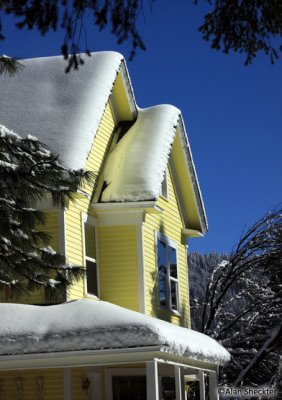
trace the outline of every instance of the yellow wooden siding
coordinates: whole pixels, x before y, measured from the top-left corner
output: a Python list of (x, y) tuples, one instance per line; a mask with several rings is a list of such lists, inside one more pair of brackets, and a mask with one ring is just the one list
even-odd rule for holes
[(98, 253), (100, 281), (100, 287), (101, 299), (117, 304), (126, 308), (139, 311), (138, 290), (138, 271), (137, 248), (137, 229), (135, 225), (127, 226), (103, 227), (98, 227)]
[(85, 400), (86, 396), (82, 389), (82, 382), (87, 376), (86, 370), (83, 368), (72, 368), (71, 371), (71, 383), (72, 399), (75, 400)]
[[(182, 233), (183, 223), (173, 184), (170, 170), (169, 169), (167, 174), (168, 180), (168, 199), (160, 197), (157, 204), (160, 208), (164, 210), (161, 214), (147, 214), (144, 226), (144, 255), (145, 271), (146, 293), (146, 311), (148, 315), (152, 315), (183, 326), (189, 326), (190, 322), (188, 296), (189, 296), (188, 289), (187, 256), (186, 246), (183, 242)], [(177, 243), (178, 270), (180, 311), (181, 315), (179, 316), (172, 312), (160, 308), (158, 301), (158, 284), (157, 271), (156, 248), (156, 232), (160, 232)]]
[[(86, 166), (86, 170), (94, 172), (95, 175), (98, 176), (108, 149), (109, 148), (111, 136), (115, 126), (114, 120), (110, 105), (108, 103), (105, 110), (103, 117), (100, 124), (94, 141), (90, 152), (88, 158)], [(88, 195), (92, 196), (93, 190), (93, 181), (90, 185), (86, 183), (83, 187), (83, 189)]]
[[(90, 184), (85, 184), (82, 189), (87, 193), (88, 197), (84, 196), (76, 196), (75, 202), (70, 202), (65, 214), (65, 228), (66, 250), (67, 261), (76, 265), (84, 266), (83, 253), (82, 217), (82, 213), (93, 215), (90, 205), (91, 197), (93, 192), (93, 188), (95, 184), (95, 180)], [(98, 176), (99, 173), (103, 164), (104, 158), (109, 145), (114, 126), (114, 121), (111, 109), (108, 103), (98, 130), (91, 150), (89, 154), (86, 169), (93, 172)], [(69, 300), (85, 297), (84, 279), (75, 283), (70, 289), (68, 295), (68, 300)]]
[(45, 212), (47, 218), (46, 223), (43, 227), (39, 228), (43, 231), (49, 234), (51, 238), (50, 239), (50, 244), (55, 251), (59, 252), (59, 211), (57, 210), (51, 210), (53, 211), (49, 211)]
[(63, 369), (46, 369), (44, 370), (27, 370), (0, 372), (0, 399), (11, 400), (21, 398), (17, 396), (17, 381), (22, 382), (23, 394), (23, 399), (34, 400), (38, 400), (38, 377), (43, 378), (42, 382), (44, 386), (43, 395), (44, 400), (62, 400), (64, 397)]
[[(38, 226), (38, 230), (48, 233), (50, 236), (50, 245), (55, 251), (59, 251), (59, 214), (58, 210), (53, 209), (55, 210), (45, 211), (46, 219), (46, 224), (42, 226)], [(44, 294), (44, 290), (40, 289), (33, 292), (29, 294), (28, 293), (22, 294), (20, 298), (12, 296), (12, 292), (8, 289), (0, 291), (0, 302), (5, 302), (33, 304), (37, 304), (48, 303), (48, 302), (45, 298)]]

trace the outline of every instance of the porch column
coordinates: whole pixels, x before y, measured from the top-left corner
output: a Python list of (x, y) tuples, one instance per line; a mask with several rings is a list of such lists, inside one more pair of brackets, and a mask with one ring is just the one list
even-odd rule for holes
[(210, 371), (209, 374), (209, 392), (210, 400), (217, 400), (219, 399), (218, 392), (217, 377), (217, 373), (214, 371)]
[(204, 377), (205, 379), (204, 373), (201, 369), (199, 372), (199, 382), (200, 396), (200, 400), (205, 400), (205, 382)]
[(175, 387), (176, 399), (174, 400), (181, 400), (181, 371), (180, 367), (175, 365), (174, 367), (175, 375)]
[(159, 400), (159, 390), (158, 375), (158, 371), (157, 362), (155, 361), (148, 361), (150, 362), (146, 362), (146, 377), (147, 395), (147, 399), (152, 400)]

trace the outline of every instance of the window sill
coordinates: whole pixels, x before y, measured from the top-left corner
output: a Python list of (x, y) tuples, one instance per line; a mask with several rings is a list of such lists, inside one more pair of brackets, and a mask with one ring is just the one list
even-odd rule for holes
[(167, 307), (161, 306), (159, 306), (159, 310), (166, 312), (170, 314), (172, 314), (176, 316), (181, 317), (183, 316), (179, 311), (171, 309)]
[(85, 293), (84, 297), (87, 298), (96, 299), (94, 300), (99, 300), (101, 299), (97, 296), (93, 294), (89, 293)]

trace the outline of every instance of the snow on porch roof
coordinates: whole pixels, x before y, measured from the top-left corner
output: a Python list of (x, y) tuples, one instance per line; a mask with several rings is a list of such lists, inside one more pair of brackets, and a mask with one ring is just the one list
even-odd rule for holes
[(118, 52), (96, 52), (86, 59), (85, 65), (78, 70), (68, 74), (64, 73), (66, 63), (61, 56), (29, 59), (21, 61), (25, 68), (12, 77), (1, 75), (0, 80), (0, 123), (22, 136), (29, 134), (36, 137), (48, 146), (54, 153), (58, 154), (66, 166), (73, 169), (85, 168), (87, 158), (106, 105), (123, 58)]
[(83, 299), (53, 306), (37, 306), (18, 304), (0, 304), (0, 314), (1, 318), (0, 331), (0, 355), (13, 355), (37, 353), (64, 352), (83, 350), (93, 350), (142, 347), (147, 346), (163, 346), (166, 352), (196, 360), (219, 364), (227, 362), (230, 357), (229, 353), (216, 341), (207, 336), (192, 330), (179, 327), (170, 323), (135, 312), (106, 302)]

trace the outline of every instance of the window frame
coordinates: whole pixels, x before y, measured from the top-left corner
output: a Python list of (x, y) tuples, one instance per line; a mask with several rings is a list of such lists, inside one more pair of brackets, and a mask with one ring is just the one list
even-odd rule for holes
[(164, 174), (164, 176), (161, 185), (161, 193), (160, 195), (163, 199), (168, 200), (169, 200), (168, 191), (168, 169), (167, 169)]
[[(156, 232), (156, 263), (157, 271), (158, 293), (158, 304), (161, 309), (167, 310), (180, 316), (180, 296), (179, 279), (178, 256), (178, 247), (177, 243), (162, 233), (160, 232)], [(165, 292), (167, 305), (163, 305), (160, 303), (159, 290), (159, 275), (158, 252), (158, 243), (159, 241), (165, 244), (165, 249), (166, 265), (167, 272), (164, 276), (166, 277), (165, 282)], [(176, 250), (176, 268), (177, 278), (173, 277), (170, 273), (170, 269), (169, 256), (168, 257), (170, 247)], [(177, 308), (173, 308), (171, 299), (172, 297), (171, 282), (176, 282), (176, 298)]]
[[(100, 289), (99, 268), (98, 255), (97, 234), (97, 223), (96, 219), (89, 215), (84, 213), (82, 213), (82, 227), (83, 249), (83, 263), (85, 271), (84, 286), (84, 292), (87, 297), (99, 298), (100, 296)], [(86, 224), (91, 225), (89, 226), (94, 227), (95, 235), (95, 245), (96, 259), (93, 258), (86, 255), (86, 247), (85, 226)], [(93, 293), (88, 292), (87, 287), (87, 267), (86, 262), (89, 261), (96, 264), (96, 268), (97, 290), (97, 295)]]

